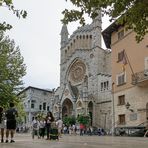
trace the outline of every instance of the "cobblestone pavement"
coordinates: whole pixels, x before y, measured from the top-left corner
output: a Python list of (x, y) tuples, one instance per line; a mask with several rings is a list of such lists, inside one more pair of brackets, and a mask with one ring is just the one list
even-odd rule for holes
[(148, 148), (148, 138), (138, 137), (121, 137), (103, 136), (102, 137), (96, 136), (78, 136), (80, 135), (74, 136), (70, 136), (68, 135), (64, 136), (58, 140), (49, 140), (39, 139), (35, 138), (34, 140), (32, 139), (30, 134), (17, 134), (15, 137), (15, 143), (0, 143), (0, 148)]

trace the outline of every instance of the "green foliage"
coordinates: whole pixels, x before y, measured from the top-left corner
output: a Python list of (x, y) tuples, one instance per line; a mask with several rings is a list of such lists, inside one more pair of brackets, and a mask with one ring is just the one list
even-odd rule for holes
[(148, 0), (103, 0), (70, 0), (73, 4), (75, 6), (79, 9), (77, 10), (68, 10), (66, 9), (62, 12), (64, 16), (62, 22), (66, 24), (69, 22), (75, 21), (78, 20), (80, 21), (80, 24), (85, 24), (84, 14), (88, 14), (90, 18), (94, 19), (97, 15), (98, 14), (98, 10), (102, 9), (102, 15), (106, 14), (110, 16), (111, 20), (110, 21), (118, 19), (117, 23), (121, 24), (125, 24), (127, 26), (126, 29), (133, 29), (136, 33), (136, 39), (139, 43), (141, 41), (148, 32)]
[(12, 39), (11, 41), (8, 36), (6, 37), (5, 38), (3, 32), (0, 32), (0, 102), (1, 106), (7, 106), (9, 102), (13, 101), (18, 102), (20, 101), (18, 97), (17, 96), (18, 92), (20, 92), (23, 88), (23, 83), (22, 78), (26, 73), (26, 66), (25, 66), (23, 57), (21, 55), (19, 47), (15, 47), (15, 43)]
[(16, 103), (16, 107), (18, 112), (17, 123), (21, 124), (22, 123), (24, 122), (24, 119), (26, 115), (26, 111), (25, 113), (23, 105), (20, 101)]
[(72, 125), (76, 123), (76, 120), (74, 116), (70, 116), (72, 117), (65, 117), (63, 118), (63, 122), (64, 124), (70, 126), (68, 125)]
[(90, 121), (90, 116), (82, 115), (78, 115), (77, 119), (78, 123), (85, 125), (89, 125)]
[[(8, 10), (12, 11), (13, 14), (17, 16), (15, 17), (22, 18), (20, 17), (25, 18), (26, 18), (27, 14), (28, 13), (24, 10), (20, 10), (16, 9), (15, 8), (13, 4), (13, 1), (11, 0), (0, 0), (0, 7), (4, 7), (8, 8)], [(3, 30), (4, 31), (8, 29), (9, 30), (13, 27), (11, 25), (6, 23), (7, 22), (2, 22), (4, 23), (0, 23), (0, 30)]]
[(40, 120), (46, 117), (46, 113), (45, 115), (43, 112), (39, 112), (36, 114), (36, 118), (37, 116), (39, 120), (40, 118)]

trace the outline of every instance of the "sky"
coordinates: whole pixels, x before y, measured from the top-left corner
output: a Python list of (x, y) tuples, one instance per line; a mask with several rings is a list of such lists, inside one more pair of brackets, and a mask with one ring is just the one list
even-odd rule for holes
[[(61, 12), (66, 8), (69, 9), (73, 8), (72, 4), (63, 0), (14, 0), (14, 5), (16, 9), (21, 9), (27, 11), (27, 15), (26, 19), (19, 19), (10, 11), (4, 7), (0, 7), (0, 14), (1, 12), (0, 18), (1, 22), (5, 21), (13, 26), (11, 30), (6, 32), (6, 35), (10, 35), (8, 36), (15, 41), (16, 45), (20, 47), (21, 54), (24, 58), (24, 62), (27, 67), (27, 73), (23, 79), (25, 87), (31, 86), (40, 88), (45, 89), (50, 89), (57, 88), (60, 83), (60, 41), (61, 37), (60, 34), (62, 26), (61, 20), (63, 16)], [(77, 21), (72, 23), (68, 24), (68, 30), (70, 35), (76, 30), (79, 25)], [(105, 29), (109, 24), (108, 17), (104, 17), (102, 20), (102, 29)], [(86, 23), (90, 23), (92, 21), (88, 19)]]

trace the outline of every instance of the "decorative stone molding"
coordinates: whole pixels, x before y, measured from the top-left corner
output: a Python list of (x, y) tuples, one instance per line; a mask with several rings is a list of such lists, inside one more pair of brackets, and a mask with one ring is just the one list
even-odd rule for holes
[(64, 93), (66, 97), (69, 93), (69, 90), (67, 88)]
[(69, 74), (69, 80), (71, 83), (72, 84), (76, 84), (82, 82), (84, 80), (86, 71), (86, 67), (84, 63), (78, 60), (79, 61), (77, 61), (71, 66)]

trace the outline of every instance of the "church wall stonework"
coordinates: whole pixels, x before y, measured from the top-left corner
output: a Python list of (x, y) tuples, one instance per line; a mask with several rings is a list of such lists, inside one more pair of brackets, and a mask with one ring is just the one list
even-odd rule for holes
[(90, 25), (86, 25), (82, 27), (79, 27), (68, 39), (68, 31), (65, 25), (62, 27), (61, 36), (61, 52), (60, 75), (60, 86), (58, 90), (59, 91), (54, 93), (60, 97), (55, 103), (55, 105), (58, 104), (61, 117), (74, 115), (83, 114), (87, 115), (91, 113), (92, 115), (92, 126), (101, 127), (107, 129), (105, 130), (110, 130), (111, 126), (111, 95), (111, 70), (109, 64), (111, 56), (110, 51), (105, 50), (101, 48), (101, 16), (99, 15)]

